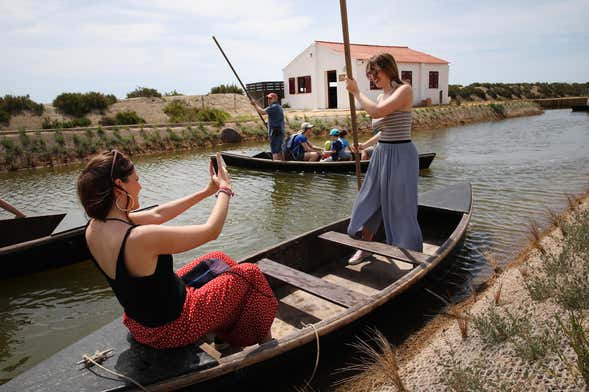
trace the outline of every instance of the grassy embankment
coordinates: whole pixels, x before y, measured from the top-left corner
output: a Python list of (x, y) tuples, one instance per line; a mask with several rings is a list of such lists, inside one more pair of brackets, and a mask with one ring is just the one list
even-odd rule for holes
[[(359, 349), (365, 359), (351, 369), (362, 370), (339, 387), (339, 391), (397, 390), (458, 391), (587, 390), (589, 381), (589, 192), (578, 198), (569, 197), (569, 207), (561, 216), (549, 211), (552, 226), (543, 234), (534, 223), (530, 225), (531, 245), (503, 273), (491, 256), (487, 257), (497, 274), (485, 291), (460, 304), (449, 305), (434, 328), (425, 328), (416, 338), (395, 350), (378, 332), (374, 342), (360, 342)], [(412, 353), (403, 352), (404, 361), (397, 361), (402, 351), (411, 351), (411, 346), (415, 348)], [(425, 340), (425, 343), (416, 344), (417, 340)]]
[[(247, 115), (221, 116), (213, 121), (151, 126), (147, 125), (102, 126), (83, 128), (29, 131), (22, 129), (18, 132), (0, 132), (0, 171), (49, 166), (55, 166), (83, 161), (100, 150), (116, 148), (131, 155), (183, 150), (214, 146), (222, 143), (221, 132), (223, 128), (233, 128), (238, 132), (242, 141), (266, 141), (266, 131), (257, 116)], [(419, 108), (414, 109), (414, 130), (429, 129), (542, 113), (537, 105), (524, 101), (466, 104), (459, 106), (439, 106)], [(324, 136), (334, 127), (351, 129), (351, 121), (347, 111), (299, 112), (287, 110), (286, 125), (290, 132), (297, 131), (304, 120), (314, 124), (315, 135)], [(371, 119), (365, 112), (360, 111), (358, 115), (359, 131), (368, 135), (371, 131)], [(178, 123), (182, 117), (176, 118), (169, 118)]]

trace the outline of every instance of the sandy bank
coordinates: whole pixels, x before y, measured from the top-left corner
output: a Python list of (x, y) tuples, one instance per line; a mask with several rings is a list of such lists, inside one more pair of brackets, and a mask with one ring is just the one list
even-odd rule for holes
[[(579, 367), (589, 373), (589, 316), (587, 274), (589, 266), (589, 198), (587, 193), (570, 204), (576, 209), (558, 217), (553, 216), (552, 221), (558, 225), (548, 229), (543, 237), (534, 240), (503, 272), (499, 271), (486, 289), (463, 303), (449, 307), (444, 315), (440, 315), (396, 349), (399, 377), (407, 391), (556, 391), (581, 391), (587, 389), (577, 363), (577, 357), (565, 330), (571, 328), (570, 315), (575, 314), (584, 330), (585, 343), (580, 346), (584, 363)], [(362, 391), (371, 390), (367, 385), (375, 386), (383, 391), (401, 390), (391, 383), (393, 371), (376, 373), (366, 372), (342, 387), (340, 391)], [(559, 325), (558, 317), (565, 327)], [(461, 329), (458, 319), (463, 321)]]

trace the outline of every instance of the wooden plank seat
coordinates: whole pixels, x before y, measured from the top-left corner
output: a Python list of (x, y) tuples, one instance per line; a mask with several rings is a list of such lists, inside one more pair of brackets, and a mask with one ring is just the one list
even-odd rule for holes
[(299, 289), (336, 304), (347, 308), (369, 300), (369, 298), (363, 294), (348, 289), (342, 286), (336, 285), (317, 277), (287, 266), (266, 258), (260, 260), (256, 263), (263, 273), (271, 277), (291, 285)]
[(432, 256), (419, 252), (405, 249), (390, 245), (378, 242), (359, 240), (352, 238), (346, 234), (332, 231), (329, 231), (319, 235), (319, 238), (332, 242), (354, 248), (366, 251), (415, 265), (423, 265), (427, 264)]

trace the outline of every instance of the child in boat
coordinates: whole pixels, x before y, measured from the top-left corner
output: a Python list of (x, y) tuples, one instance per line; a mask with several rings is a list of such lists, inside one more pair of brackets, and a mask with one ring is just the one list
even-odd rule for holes
[(340, 139), (339, 140), (340, 133), (339, 129), (335, 128), (330, 131), (330, 135), (332, 138), (331, 145), (330, 156), (326, 158), (321, 160), (322, 162), (335, 161), (340, 160), (340, 156), (343, 150), (343, 145)]
[(351, 160), (352, 158), (352, 154), (348, 140), (346, 139), (347, 131), (344, 129), (340, 131), (339, 141), (340, 140), (343, 146), (342, 152), (341, 152), (340, 156), (340, 160)]
[(330, 157), (331, 153), (330, 151), (331, 149), (331, 140), (327, 140), (324, 144), (324, 151), (321, 157), (321, 159), (325, 159), (329, 157)]
[[(212, 332), (223, 341), (235, 346), (245, 346), (268, 341), (271, 337), (270, 330), (277, 308), (277, 301), (266, 279), (256, 265), (249, 263), (238, 264), (223, 252), (212, 252), (196, 259), (174, 272), (172, 254), (187, 251), (217, 238), (221, 232), (233, 193), (230, 177), (217, 152), (217, 174), (211, 161), (209, 167), (210, 180), (205, 188), (192, 194), (149, 210), (137, 212), (141, 187), (134, 165), (124, 154), (115, 150), (94, 156), (77, 179), (78, 195), (85, 210), (90, 219), (85, 232), (85, 238), (91, 259), (105, 277), (124, 309), (123, 322), (137, 342), (159, 349), (185, 346), (198, 340), (206, 334)], [(217, 197), (212, 211), (205, 223), (180, 226), (162, 225), (214, 193)], [(203, 268), (202, 264), (222, 266), (225, 271), (203, 285), (193, 285), (188, 280), (194, 270)]]

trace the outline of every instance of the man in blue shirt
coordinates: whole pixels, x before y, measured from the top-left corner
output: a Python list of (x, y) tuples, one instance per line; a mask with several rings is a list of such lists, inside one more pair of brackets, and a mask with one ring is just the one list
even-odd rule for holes
[(252, 100), (252, 104), (261, 115), (268, 114), (268, 135), (270, 143), (271, 152), (274, 160), (284, 160), (282, 150), (282, 146), (285, 134), (284, 113), (283, 109), (278, 102), (278, 95), (273, 92), (267, 95), (269, 106), (263, 109), (256, 103)]

